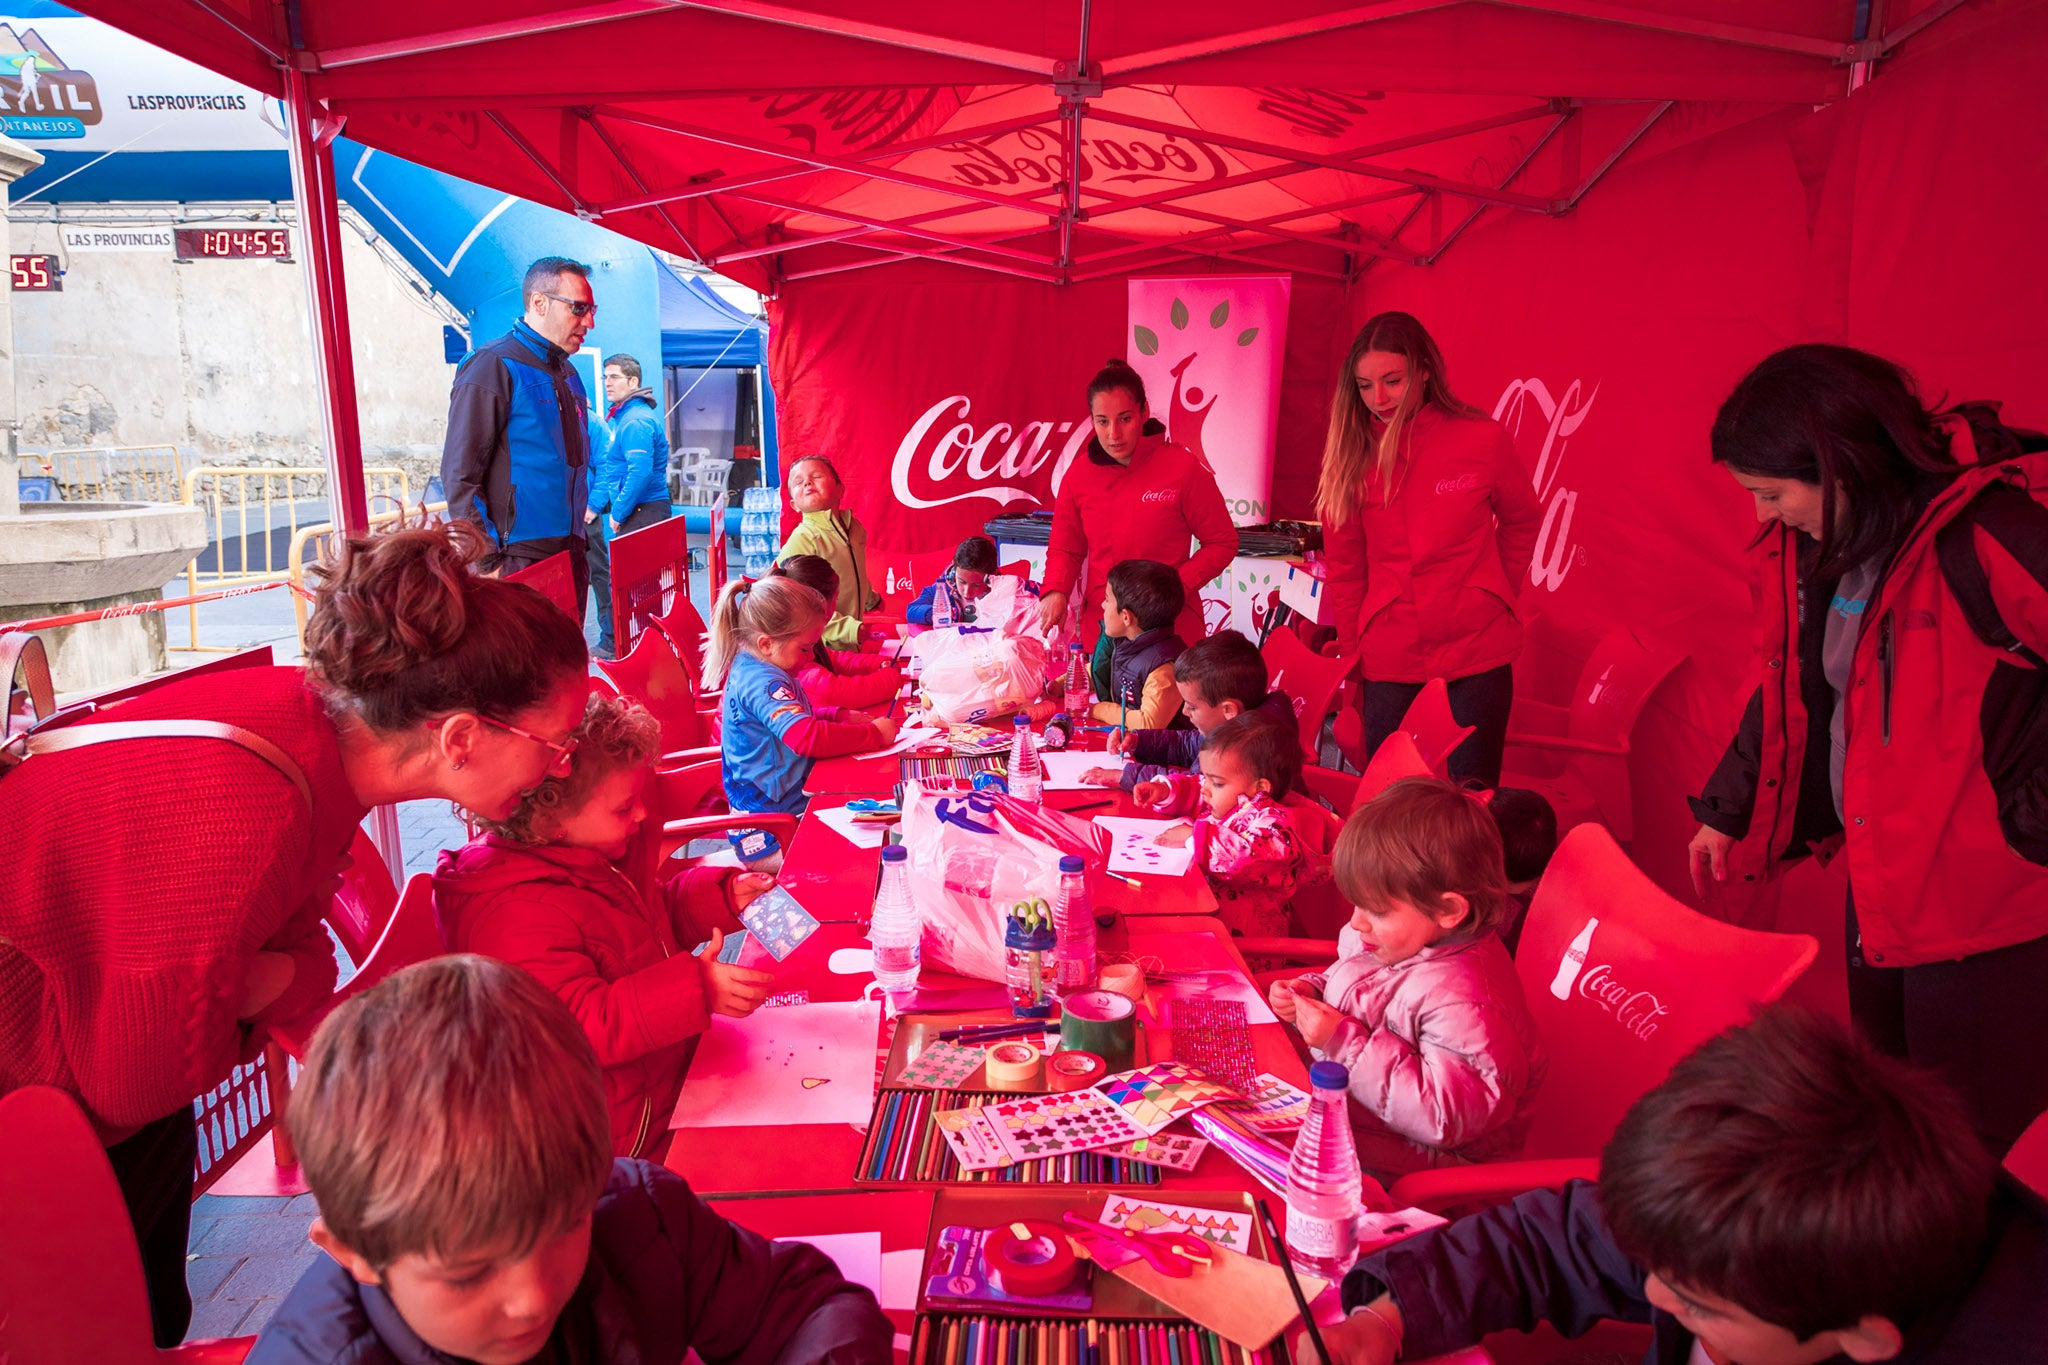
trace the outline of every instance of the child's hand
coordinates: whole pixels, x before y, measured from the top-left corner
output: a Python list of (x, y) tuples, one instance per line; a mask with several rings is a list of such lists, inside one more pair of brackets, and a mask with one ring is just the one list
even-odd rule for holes
[(1109, 737), (1109, 747), (1114, 751), (1127, 757), (1132, 754), (1136, 746), (1137, 737), (1134, 732), (1120, 728), (1113, 731)]
[(1084, 771), (1080, 778), (1082, 784), (1103, 787), (1117, 787), (1121, 781), (1121, 769), (1095, 767)]
[(764, 1002), (774, 981), (773, 973), (717, 961), (724, 939), (723, 930), (714, 930), (711, 940), (698, 957), (703, 966), (707, 1005), (712, 1013), (737, 1018), (748, 1017)]
[(873, 720), (872, 724), (879, 733), (881, 745), (886, 746), (894, 743), (898, 735), (900, 727), (899, 722), (893, 717), (884, 716)]
[(1320, 999), (1315, 988), (1306, 984), (1304, 978), (1277, 979), (1269, 985), (1269, 1004), (1276, 1016), (1286, 1023), (1296, 1022), (1296, 999), (1302, 996), (1312, 999)]
[(1170, 787), (1168, 783), (1155, 779), (1137, 782), (1132, 791), (1133, 800), (1138, 804), (1144, 806), (1155, 806), (1167, 800), (1170, 794)]
[(1305, 1043), (1311, 1048), (1320, 1049), (1330, 1040), (1343, 1016), (1340, 1011), (1311, 995), (1297, 994), (1295, 1002), (1295, 1024)]
[(1185, 846), (1192, 836), (1193, 828), (1191, 824), (1183, 823), (1158, 834), (1154, 841), (1158, 846), (1174, 848)]
[(773, 875), (762, 873), (741, 873), (732, 882), (732, 899), (736, 910), (744, 910), (747, 906), (774, 887), (775, 879)]
[[(1355, 1311), (1344, 1321), (1320, 1327), (1319, 1332), (1332, 1365), (1393, 1365), (1399, 1341), (1386, 1319), (1369, 1312)], [(1294, 1360), (1312, 1360), (1315, 1351), (1303, 1329), (1290, 1338)], [(1390, 1296), (1382, 1294), (1373, 1307), (1399, 1321), (1401, 1312)]]

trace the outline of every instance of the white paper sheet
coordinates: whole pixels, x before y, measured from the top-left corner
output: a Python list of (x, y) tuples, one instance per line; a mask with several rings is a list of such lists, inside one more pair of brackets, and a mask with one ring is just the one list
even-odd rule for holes
[(944, 735), (939, 728), (912, 725), (900, 730), (895, 741), (887, 747), (857, 754), (852, 757), (857, 760), (877, 758), (901, 752), (917, 744), (936, 741)]
[(1080, 774), (1092, 768), (1120, 769), (1123, 761), (1119, 756), (1105, 752), (1063, 751), (1040, 752), (1046, 779), (1044, 785), (1046, 790), (1102, 790), (1113, 793), (1114, 787), (1102, 787), (1080, 781)]
[(883, 1287), (878, 1297), (883, 1310), (911, 1310), (915, 1307), (922, 1277), (924, 1250), (920, 1247), (881, 1253)]
[(845, 807), (813, 810), (810, 814), (858, 848), (867, 849), (883, 847), (890, 826), (878, 823), (868, 824), (856, 823), (854, 819), (857, 812)]
[(1095, 821), (1110, 834), (1112, 842), (1108, 868), (1112, 871), (1141, 876), (1177, 877), (1188, 872), (1193, 859), (1192, 830), (1188, 842), (1177, 848), (1156, 844), (1156, 837), (1165, 830), (1189, 823), (1185, 820), (1169, 820), (1103, 816)]
[(858, 1001), (804, 1004), (757, 1012), (745, 1020), (715, 1015), (695, 1055), (671, 1121), (670, 1128), (864, 1123), (872, 1111), (879, 1008), (873, 1003)]
[(1150, 981), (1147, 996), (1160, 1024), (1170, 1024), (1172, 1016), (1169, 1000), (1178, 997), (1238, 1000), (1245, 1004), (1248, 1024), (1278, 1023), (1260, 987), (1242, 973), (1228, 947), (1214, 935), (1203, 933), (1150, 934), (1131, 932), (1129, 949), (1134, 958), (1156, 957), (1168, 972), (1211, 973), (1185, 981)]
[(831, 1259), (848, 1282), (868, 1288), (881, 1302), (885, 1286), (884, 1261), (879, 1230), (861, 1232), (786, 1236), (772, 1239), (779, 1242), (800, 1242), (814, 1247)]

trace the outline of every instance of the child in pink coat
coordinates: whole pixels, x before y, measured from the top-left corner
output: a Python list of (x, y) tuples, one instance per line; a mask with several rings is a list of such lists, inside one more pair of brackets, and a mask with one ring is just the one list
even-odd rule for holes
[(1204, 735), (1198, 757), (1200, 775), (1174, 772), (1136, 784), (1132, 794), (1138, 803), (1164, 815), (1199, 815), (1193, 824), (1166, 831), (1157, 841), (1173, 847), (1194, 840), (1194, 859), (1219, 901), (1219, 916), (1234, 936), (1279, 937), (1288, 933), (1288, 908), (1307, 859), (1285, 799), (1299, 775), (1299, 751), (1294, 729), (1262, 711), (1243, 713)]
[[(569, 1005), (597, 1052), (610, 1101), (613, 1142), (617, 1156), (646, 1157), (662, 1145), (682, 1081), (691, 1040), (708, 1028), (712, 1013), (744, 1018), (763, 1002), (774, 979), (769, 973), (717, 961), (725, 930), (739, 931), (736, 914), (773, 884), (772, 877), (724, 868), (688, 868), (666, 879), (650, 902), (618, 866), (647, 812), (641, 795), (659, 746), (659, 722), (629, 699), (591, 696), (567, 778), (547, 778), (504, 823), (479, 822), (488, 831), (459, 850), (443, 852), (435, 877), (435, 909), (449, 949), (495, 957), (529, 972)], [(688, 949), (709, 939), (700, 956)]]
[[(887, 703), (900, 692), (906, 674), (893, 656), (877, 652), (869, 653), (831, 648), (820, 642), (797, 670), (797, 678), (813, 705), (857, 709)], [(779, 563), (769, 572), (798, 581), (818, 592), (828, 603), (835, 601), (840, 577), (827, 560), (816, 555), (795, 555)]]

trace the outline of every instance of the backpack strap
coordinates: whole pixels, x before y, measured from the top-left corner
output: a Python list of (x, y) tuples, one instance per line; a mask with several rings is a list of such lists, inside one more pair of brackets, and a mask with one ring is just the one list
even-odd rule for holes
[[(184, 719), (106, 722), (45, 728), (59, 714), (55, 708), (53, 682), (43, 639), (27, 632), (0, 632), (0, 775), (32, 756), (118, 741), (157, 738), (208, 738), (236, 744), (263, 758), (291, 782), (309, 809), (314, 803), (309, 782), (297, 763), (268, 739), (252, 731), (222, 722)], [(66, 719), (78, 718), (75, 708), (61, 714)], [(18, 722), (15, 716), (18, 705), (24, 714)]]
[(1936, 552), (1943, 575), (1976, 635), (1991, 648), (2020, 657), (2036, 668), (2048, 667), (2048, 660), (2018, 640), (2005, 622), (1990, 591), (1989, 579), (1974, 546), (1974, 532), (1979, 526), (2024, 565), (2037, 558), (2048, 541), (2048, 508), (2014, 485), (1998, 481), (1982, 489), (1958, 515), (1936, 533)]

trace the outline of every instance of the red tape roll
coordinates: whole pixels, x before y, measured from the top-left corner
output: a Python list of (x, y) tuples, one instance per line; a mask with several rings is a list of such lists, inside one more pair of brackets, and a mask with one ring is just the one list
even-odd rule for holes
[(1054, 1092), (1069, 1092), (1084, 1089), (1103, 1079), (1107, 1073), (1106, 1061), (1095, 1054), (1082, 1051), (1068, 1051), (1051, 1054), (1047, 1059), (1046, 1078), (1050, 1090)]
[(984, 1247), (984, 1258), (998, 1288), (1005, 1293), (1024, 1298), (1036, 1298), (1058, 1293), (1073, 1283), (1078, 1271), (1078, 1260), (1063, 1229), (1050, 1221), (1022, 1220), (993, 1229)]

